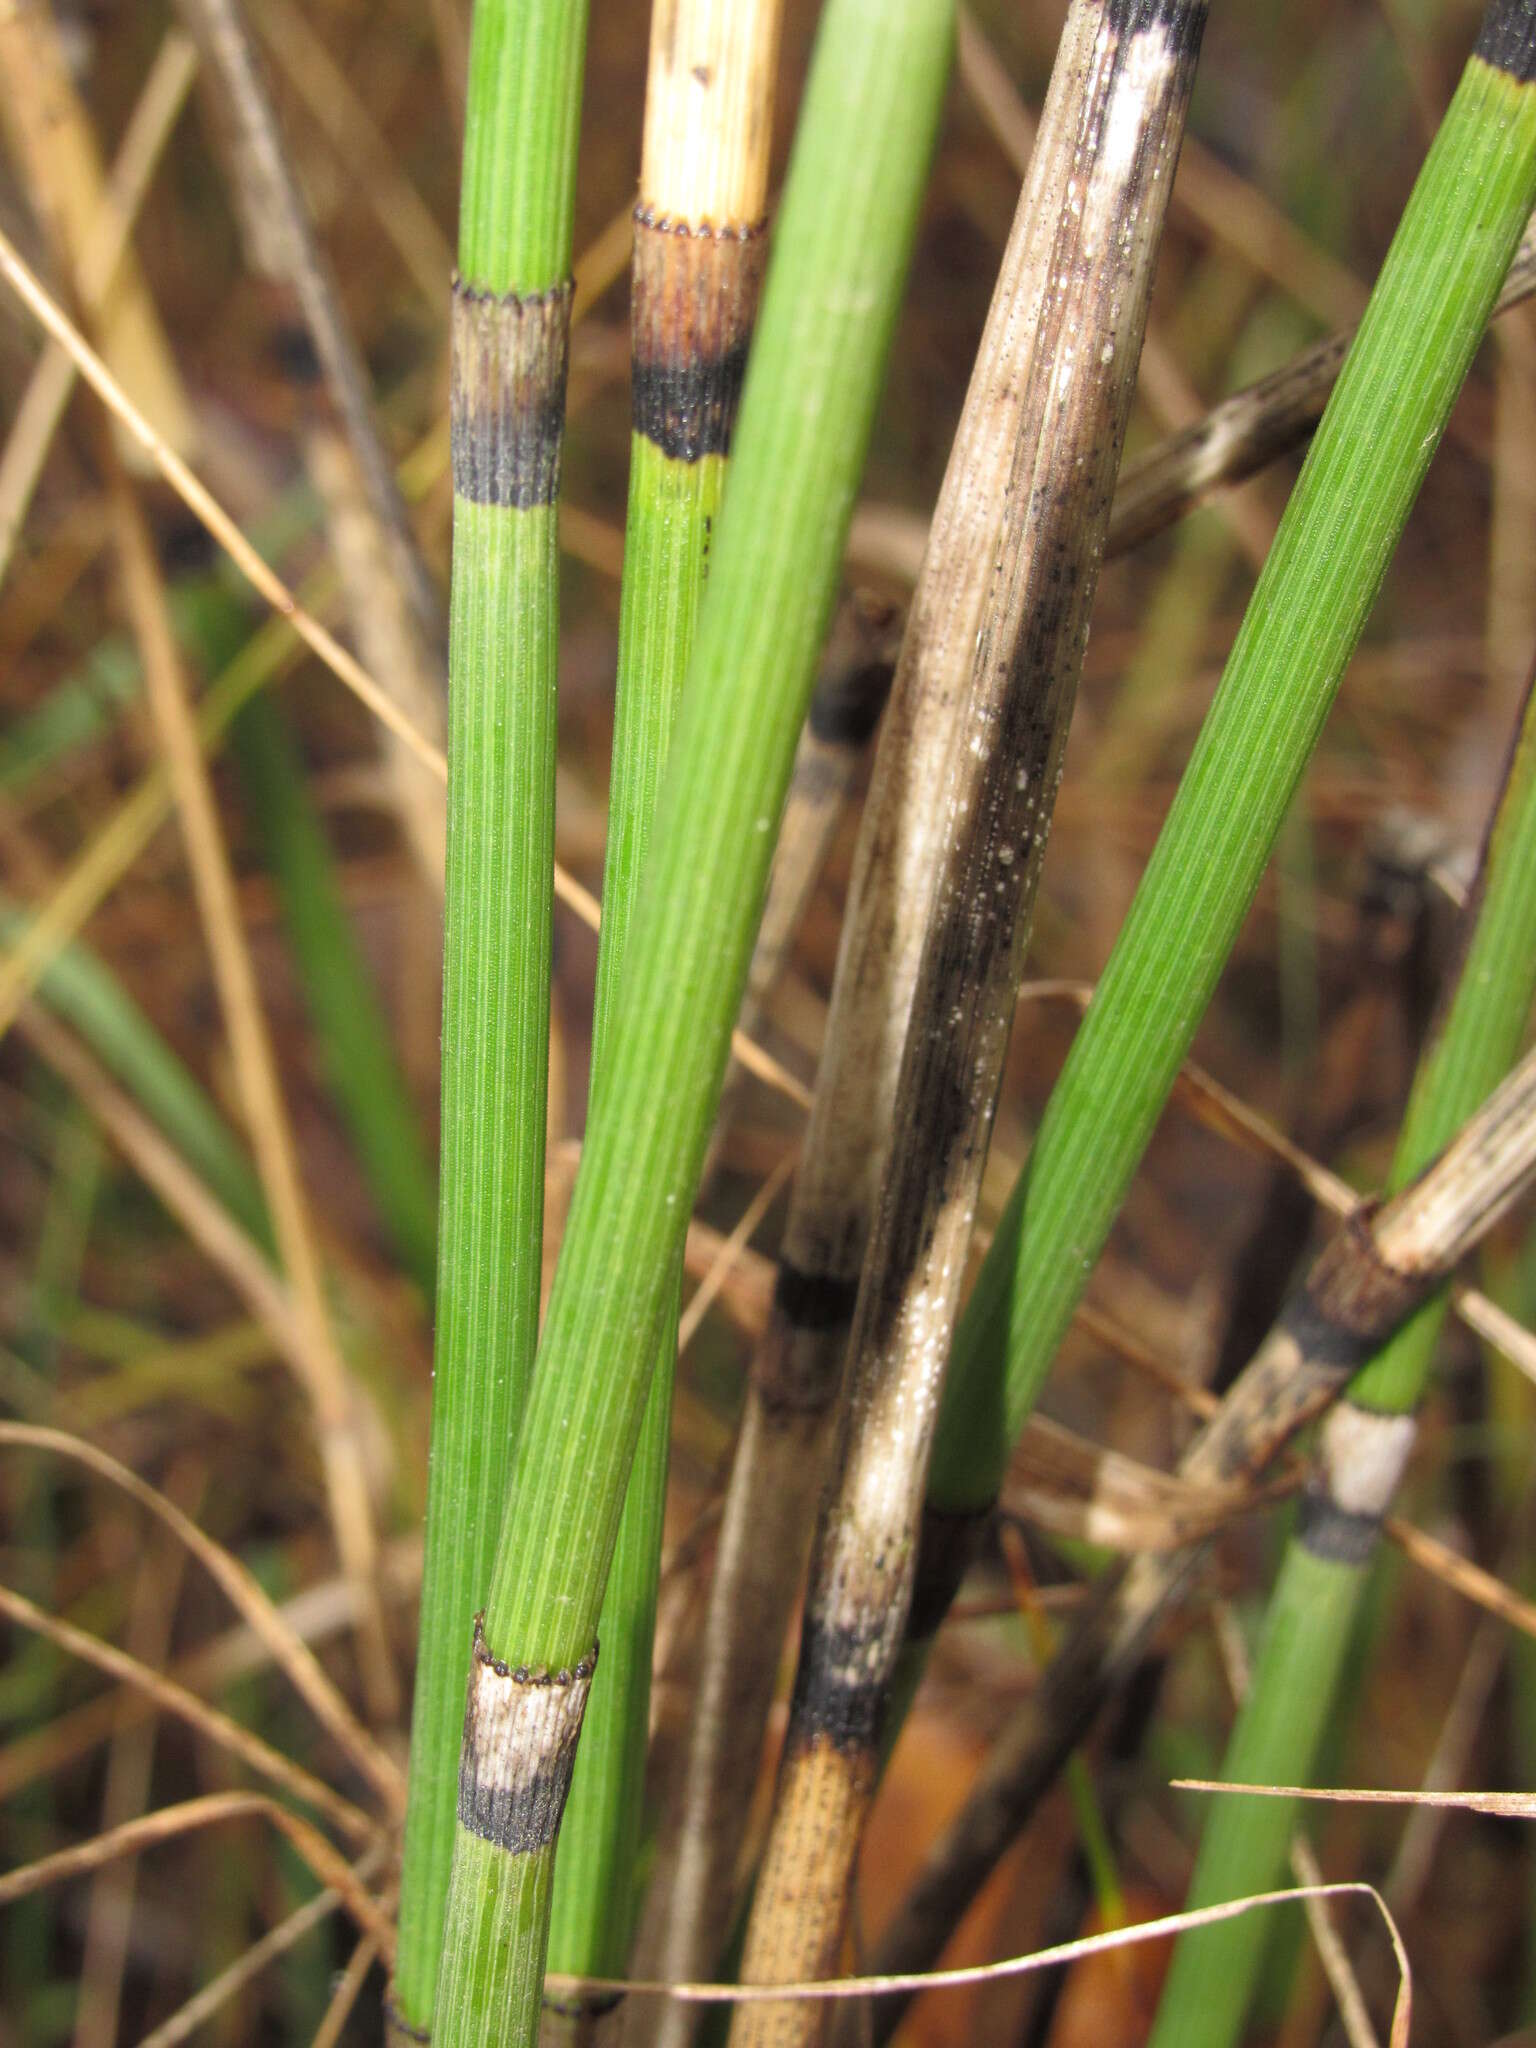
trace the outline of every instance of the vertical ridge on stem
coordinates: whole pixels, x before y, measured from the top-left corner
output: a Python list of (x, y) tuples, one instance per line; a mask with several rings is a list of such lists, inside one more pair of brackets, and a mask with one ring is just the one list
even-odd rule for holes
[[(593, 1097), (617, 1026), (620, 973), (634, 900), (703, 594), (766, 255), (768, 147), (781, 0), (678, 0), (654, 7), (631, 285), (632, 395), (631, 473), (620, 616), (613, 757), (594, 1016)], [(651, 1670), (677, 1340), (677, 1282), (656, 1345), (654, 1370), (599, 1623), (606, 1656), (591, 1699), (552, 1896), (549, 1967), (571, 1977), (622, 1975), (633, 1930), (636, 1858), (643, 1816)], [(582, 2039), (613, 2001), (575, 1998), (547, 2007), (545, 2034)]]
[(393, 2010), (407, 2029), (431, 2025), (456, 1824), (455, 1801), (472, 1621), (488, 1594), (496, 1529), (534, 1360), (541, 1274), (552, 903), (558, 571), (557, 516), (571, 296), (575, 153), (586, 31), (585, 0), (477, 0), (473, 22), (459, 248), (453, 303), (450, 428), (453, 506), (439, 1249), (426, 1541)]

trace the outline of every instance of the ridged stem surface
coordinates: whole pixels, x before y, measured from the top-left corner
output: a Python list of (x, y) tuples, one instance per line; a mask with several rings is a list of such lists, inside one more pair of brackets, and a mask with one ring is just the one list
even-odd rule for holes
[[(532, 1670), (570, 1671), (592, 1652), (628, 1477), (747, 969), (778, 816), (828, 616), (902, 285), (947, 72), (954, 17), (948, 0), (829, 0), (818, 35), (741, 409), (728, 497), (715, 535), (710, 578), (625, 949), (616, 1032), (590, 1105), (587, 1136), (553, 1289), (484, 1622), (489, 1649)], [(502, 1840), (496, 1852), (528, 1866), (513, 1884), (457, 1886), (445, 1947), (457, 1955), (499, 1953), (502, 1901), (519, 1916), (534, 1886), (546, 1926), (555, 1827), (542, 1839)], [(501, 2000), (457, 1966), (433, 2021), (438, 2043), (526, 2041), (522, 2000)], [(460, 1826), (461, 1861), (480, 1863), (479, 1837)]]
[(1033, 1403), (1161, 1111), (1250, 904), (1287, 808), (1366, 619), (1536, 197), (1536, 93), (1507, 70), (1472, 58), (1412, 195), (1244, 619), (1220, 687), (1152, 857), (1044, 1115), (1026, 1168), (1008, 1203), (957, 1336), (929, 1486), (938, 1510), (979, 1510), (995, 1496), (1014, 1439)]
[(497, 1528), (534, 1359), (541, 1273), (552, 900), (558, 580), (557, 511), (569, 318), (575, 156), (586, 26), (585, 0), (477, 0), (473, 18), (453, 333), (451, 431), (454, 484), (438, 1281), (426, 1538), (393, 2011), (408, 2029), (426, 2030), (433, 2019), (447, 1890), (456, 1834), (455, 1805), (473, 1618), (486, 1600)]
[[(614, 740), (594, 1018), (593, 1095), (621, 1019), (617, 999), (620, 965), (698, 615), (761, 275), (772, 93), (780, 13), (778, 0), (690, 0), (654, 11), (647, 90), (646, 135), (632, 279), (634, 425), (620, 618)], [(634, 1923), (636, 1854), (643, 1817), (651, 1671), (677, 1339), (677, 1288), (663, 1324), (598, 1629), (604, 1652), (593, 1684), (566, 1812), (552, 1905), (548, 1968), (566, 1975), (612, 1977), (624, 1973)], [(589, 2033), (598, 2009), (577, 1999), (560, 2009), (574, 2039)]]

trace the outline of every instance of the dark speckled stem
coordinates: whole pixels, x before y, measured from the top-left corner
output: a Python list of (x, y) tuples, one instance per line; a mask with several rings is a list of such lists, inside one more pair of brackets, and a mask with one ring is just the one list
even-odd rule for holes
[[(852, 1863), (875, 1777), (879, 1734), (912, 1594), (918, 1527), (942, 1366), (953, 1326), (1006, 1044), (1081, 662), (1160, 236), (1205, 14), (1203, 4), (1108, 7), (1085, 0), (1070, 11), (992, 322), (1015, 325), (1014, 435), (1001, 463), (975, 487), (969, 545), (988, 587), (975, 630), (955, 650), (954, 708), (931, 796), (939, 829), (897, 1086), (888, 1173), (866, 1251), (848, 1345), (850, 1390), (841, 1466), (818, 1527), (785, 1760), (743, 1960), (743, 1978), (763, 1982), (821, 1976), (837, 1967)], [(814, 2040), (824, 2017), (810, 2005), (743, 2007), (732, 2026), (733, 2048)], [(948, 573), (930, 545), (929, 572)]]

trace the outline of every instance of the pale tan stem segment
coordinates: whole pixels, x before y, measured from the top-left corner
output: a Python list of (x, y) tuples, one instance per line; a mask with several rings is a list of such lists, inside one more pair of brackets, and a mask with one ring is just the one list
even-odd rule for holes
[(511, 1666), (490, 1654), (478, 1614), (475, 1621), (459, 1777), (458, 1814), (460, 1826), (514, 1856), (548, 1850), (555, 1842), (570, 1785), (582, 1720), (597, 1660), (597, 1647), (573, 1669), (556, 1671)]
[(652, 11), (640, 183), (642, 204), (660, 207), (664, 214), (718, 227), (756, 225), (764, 212), (772, 132), (771, 115), (782, 11), (781, 0), (690, 0), (658, 0)]

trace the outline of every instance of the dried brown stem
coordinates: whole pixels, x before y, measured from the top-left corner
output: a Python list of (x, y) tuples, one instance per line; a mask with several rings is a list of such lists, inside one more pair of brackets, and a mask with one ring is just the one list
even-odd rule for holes
[[(790, 1727), (743, 1959), (743, 1981), (771, 1982), (830, 1973), (840, 1956), (853, 1860), (875, 1779), (880, 1728), (913, 1592), (913, 1566), (941, 1375), (956, 1315), (1023, 957), (1080, 668), (1161, 233), (1206, 11), (1201, 0), (1131, 10), (1087, 0), (1071, 8), (988, 330), (1014, 333), (1002, 389), (973, 383), (993, 405), (1014, 395), (1013, 435), (997, 471), (974, 480), (966, 551), (985, 575), (988, 600), (969, 645), (921, 665), (952, 706), (927, 805), (934, 851), (927, 891), (898, 914), (912, 923), (916, 970), (904, 1006), (878, 1012), (900, 1058), (888, 1168), (865, 1254), (849, 1341), (850, 1391), (837, 1477), (818, 1523)], [(762, 2006), (737, 2015), (734, 2048), (816, 2039), (819, 2016), (802, 2008)], [(957, 567), (931, 540), (925, 569), (947, 580)]]
[[(1217, 489), (1239, 483), (1306, 441), (1320, 418), (1355, 332), (1347, 328), (1310, 347), (1271, 375), (1235, 394), (1193, 425), (1157, 445), (1124, 469), (1116, 499), (1108, 543), (1109, 553), (1126, 552), (1178, 520)], [(1536, 289), (1536, 240), (1529, 232), (1515, 255), (1495, 308), (1495, 316), (1528, 299)]]
[[(882, 1174), (908, 1017), (946, 817), (939, 802), (950, 743), (991, 588), (999, 503), (1019, 429), (1024, 393), (1015, 369), (1035, 305), (1026, 236), (1010, 240), (933, 523), (886, 713), (852, 873), (822, 1061), (782, 1243), (772, 1318), (754, 1359), (721, 1531), (687, 1756), (637, 1947), (640, 1966), (668, 1978), (696, 1978), (713, 1966), (735, 1909), (734, 1867), (790, 1609), (800, 1581), (829, 1446), (830, 1423), (875, 1197)], [(1037, 166), (1020, 207), (1020, 218), (1042, 211), (1047, 181)], [(656, 2022), (669, 2042), (682, 2038), (688, 2021), (676, 2013)]]

